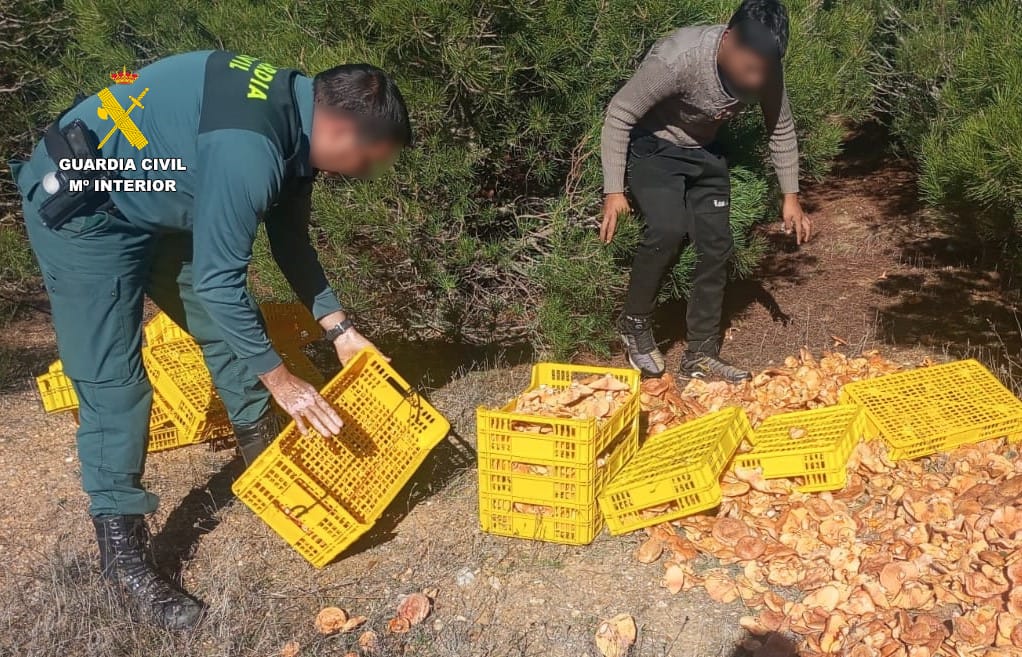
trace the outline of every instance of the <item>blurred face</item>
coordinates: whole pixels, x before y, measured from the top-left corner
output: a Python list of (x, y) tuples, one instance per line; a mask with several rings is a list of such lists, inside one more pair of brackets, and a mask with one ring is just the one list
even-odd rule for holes
[(718, 65), (731, 84), (743, 91), (752, 94), (758, 93), (765, 87), (768, 80), (773, 73), (774, 64), (765, 57), (741, 44), (731, 30), (726, 30), (722, 38), (718, 55)]
[(400, 151), (400, 146), (393, 142), (376, 140), (368, 141), (362, 137), (355, 121), (348, 117), (342, 116), (328, 110), (317, 107), (315, 111), (310, 142), (310, 158), (312, 166), (324, 172), (359, 178), (371, 177), (390, 167)]

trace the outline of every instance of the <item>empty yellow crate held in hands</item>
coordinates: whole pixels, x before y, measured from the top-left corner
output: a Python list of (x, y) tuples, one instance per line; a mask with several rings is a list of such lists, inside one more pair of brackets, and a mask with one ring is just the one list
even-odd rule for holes
[(994, 438), (1005, 437), (1015, 441), (1022, 439), (1022, 402), (977, 361), (971, 359), (903, 372), (845, 384), (841, 394), (842, 402), (865, 406), (870, 433), (879, 433), (890, 448), (889, 457), (895, 460), (915, 458)]
[(451, 427), (445, 418), (410, 388), (380, 355), (367, 349), (351, 360), (320, 392), (341, 415), (344, 425), (338, 437), (325, 438), (313, 430), (303, 436), (292, 421), (274, 442), (236, 481), (233, 488), (235, 495), (315, 567), (323, 567), (370, 528), (419, 467), (431, 449), (445, 438)]
[(794, 478), (800, 480), (799, 491), (814, 492), (842, 489), (847, 481), (847, 463), (855, 446), (868, 430), (862, 407), (847, 405), (838, 405), (824, 408), (780, 414), (769, 417), (757, 428), (751, 438), (753, 447), (750, 452), (738, 455), (733, 462), (736, 468), (762, 468), (764, 478)]
[(739, 408), (725, 408), (651, 436), (627, 465), (604, 489), (598, 499), (610, 532), (616, 535), (668, 521), (710, 509), (720, 504), (721, 496), (719, 477), (740, 443), (751, 431), (747, 415)]
[(605, 420), (546, 417), (516, 412), (514, 399), (499, 410), (477, 409), (480, 498), (480, 519), (483, 530), (495, 534), (571, 544), (589, 544), (604, 526), (594, 499), (601, 489), (633, 457), (638, 445), (639, 375), (635, 370), (542, 363), (534, 366), (530, 385), (522, 395), (541, 387), (566, 388), (583, 377), (610, 375), (629, 386), (630, 394), (624, 404)]

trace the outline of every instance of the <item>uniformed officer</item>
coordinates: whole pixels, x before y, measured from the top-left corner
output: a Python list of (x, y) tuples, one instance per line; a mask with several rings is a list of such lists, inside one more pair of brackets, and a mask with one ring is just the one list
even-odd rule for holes
[[(368, 65), (342, 65), (310, 77), (251, 58), (217, 50), (174, 55), (141, 69), (133, 85), (113, 85), (108, 89), (148, 143), (140, 151), (129, 139), (132, 131), (115, 129), (100, 150), (95, 148), (114, 126), (107, 96), (86, 98), (59, 119), (27, 161), (11, 166), (22, 195), (28, 235), (50, 297), (60, 356), (81, 403), (77, 442), (83, 485), (90, 498), (104, 576), (120, 584), (166, 628), (188, 628), (199, 620), (203, 606), (158, 573), (151, 562), (144, 516), (157, 508), (157, 497), (142, 487), (152, 391), (140, 357), (143, 298), (146, 294), (197, 340), (234, 428), (242, 457), (249, 463), (279, 431), (270, 408), (270, 396), (304, 429), (311, 426), (324, 435), (336, 435), (342, 419), (311, 385), (290, 373), (270, 344), (247, 286), (247, 271), (259, 222), (265, 225), (273, 256), (295, 291), (327, 332), (342, 363), (371, 344), (353, 328), (327, 281), (308, 234), (312, 182), (318, 171), (361, 177), (390, 163), (412, 139), (406, 108), (397, 86), (383, 71)], [(175, 191), (71, 192), (68, 177), (92, 177), (88, 184), (94, 190), (104, 174), (108, 180), (172, 180)], [(83, 157), (137, 161), (140, 166), (117, 173), (58, 171), (82, 164)], [(179, 159), (185, 171), (152, 171), (156, 158)]]

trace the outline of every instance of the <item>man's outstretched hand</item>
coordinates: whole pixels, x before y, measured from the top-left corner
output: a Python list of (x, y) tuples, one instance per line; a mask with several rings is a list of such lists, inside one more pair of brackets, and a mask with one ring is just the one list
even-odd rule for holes
[(796, 243), (800, 245), (806, 243), (812, 237), (812, 225), (811, 218), (803, 210), (799, 201), (797, 194), (785, 194), (782, 207), (782, 216), (785, 233), (790, 234), (794, 231), (796, 238)]
[(599, 237), (602, 242), (609, 244), (612, 240), (615, 233), (618, 219), (620, 215), (631, 213), (630, 205), (624, 193), (612, 193), (606, 195), (604, 199), (603, 216)]
[(260, 376), (260, 378), (279, 406), (295, 420), (298, 430), (303, 434), (307, 432), (309, 427), (315, 428), (322, 436), (336, 436), (344, 423), (337, 412), (319, 393), (314, 386), (289, 372), (285, 365), (281, 364), (276, 368)]
[(369, 348), (380, 354), (388, 363), (390, 359), (383, 355), (375, 345), (359, 333), (354, 328), (350, 328), (334, 341), (334, 345), (339, 359), (342, 365), (346, 365), (348, 361), (365, 348)]

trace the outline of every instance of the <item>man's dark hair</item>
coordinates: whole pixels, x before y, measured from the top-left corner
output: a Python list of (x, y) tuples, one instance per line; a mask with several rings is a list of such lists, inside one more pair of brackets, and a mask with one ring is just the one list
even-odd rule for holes
[[(742, 44), (765, 55), (782, 59), (786, 52), (789, 35), (789, 23), (787, 11), (784, 5), (777, 0), (745, 0), (729, 21), (728, 28), (735, 33)], [(772, 41), (770, 52), (764, 52), (767, 41)]]
[(316, 104), (340, 113), (349, 115), (359, 122), (366, 138), (373, 140), (387, 140), (406, 147), (412, 143), (412, 132), (404, 99), (396, 84), (383, 70), (368, 64), (344, 64), (318, 73), (314, 78), (314, 96)]

